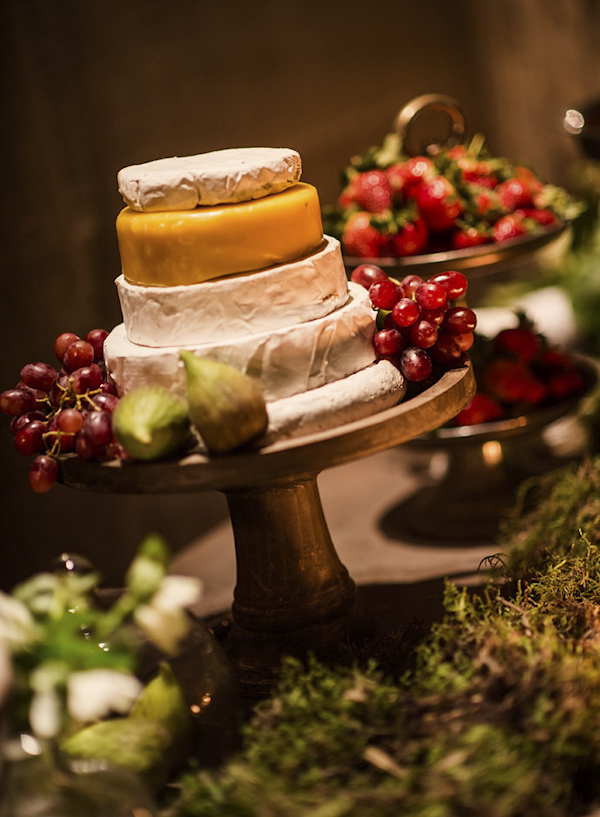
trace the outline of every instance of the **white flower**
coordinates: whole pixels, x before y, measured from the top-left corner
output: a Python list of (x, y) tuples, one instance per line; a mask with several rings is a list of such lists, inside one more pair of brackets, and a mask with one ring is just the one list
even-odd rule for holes
[(13, 596), (0, 591), (0, 640), (6, 643), (9, 649), (13, 650), (22, 648), (33, 642), (37, 636), (36, 626), (32, 614), (25, 604)]
[(29, 712), (30, 724), (35, 735), (40, 738), (45, 739), (54, 737), (60, 732), (62, 715), (62, 699), (58, 690), (63, 687), (68, 671), (67, 665), (62, 662), (54, 661), (49, 661), (38, 665), (30, 674), (30, 684), (33, 694)]
[(171, 654), (175, 653), (180, 640), (185, 636), (189, 627), (189, 619), (185, 612), (185, 608), (190, 606), (198, 600), (202, 587), (200, 580), (194, 577), (180, 576), (165, 576), (161, 582), (159, 588), (148, 604), (140, 606), (134, 613), (134, 618), (136, 622), (154, 644), (166, 653)]
[(54, 737), (59, 733), (61, 724), (61, 702), (58, 694), (55, 688), (44, 690), (34, 692), (29, 711), (29, 719), (31, 727), (35, 735), (42, 739), (50, 739)]
[(132, 675), (120, 671), (107, 669), (92, 669), (71, 673), (67, 681), (67, 706), (70, 716), (77, 721), (83, 723), (100, 719), (112, 712), (123, 714), (127, 713), (142, 690), (142, 683)]

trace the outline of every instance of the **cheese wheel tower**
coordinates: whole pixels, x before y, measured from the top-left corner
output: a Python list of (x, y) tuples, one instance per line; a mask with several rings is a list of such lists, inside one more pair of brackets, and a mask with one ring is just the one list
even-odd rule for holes
[(404, 395), (405, 385), (400, 373), (386, 361), (376, 362), (372, 341), (375, 330), (375, 314), (365, 289), (347, 281), (339, 241), (323, 234), (318, 194), (314, 186), (301, 182), (301, 158), (296, 151), (285, 148), (241, 148), (155, 161), (122, 169), (118, 175), (119, 189), (127, 206), (118, 215), (116, 225), (123, 272), (116, 280), (124, 321), (111, 332), (105, 344), (105, 360), (120, 394), (151, 382), (184, 394), (185, 377), (179, 349), (226, 363), (255, 378), (267, 401), (270, 419), (269, 440), (323, 429), (395, 404)]

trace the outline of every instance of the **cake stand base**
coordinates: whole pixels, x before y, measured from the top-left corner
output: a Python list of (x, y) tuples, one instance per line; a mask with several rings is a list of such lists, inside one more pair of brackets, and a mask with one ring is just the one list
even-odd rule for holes
[(228, 650), (239, 679), (242, 694), (256, 696), (270, 690), (284, 655), (306, 656), (310, 652), (322, 655), (359, 634), (367, 626), (358, 604), (355, 584), (337, 555), (325, 519), (316, 482), (318, 474), (326, 468), (379, 452), (432, 430), (453, 417), (472, 397), (476, 388), (471, 365), (445, 372), (436, 384), (395, 407), (327, 431), (275, 443), (260, 449), (210, 459), (196, 452), (178, 460), (144, 463), (128, 461), (101, 463), (84, 462), (73, 456), (61, 459), (61, 482), (72, 487), (103, 492), (154, 493), (211, 490), (221, 491), (227, 498), (235, 540), (237, 580), (232, 611), (234, 622), (228, 641)]

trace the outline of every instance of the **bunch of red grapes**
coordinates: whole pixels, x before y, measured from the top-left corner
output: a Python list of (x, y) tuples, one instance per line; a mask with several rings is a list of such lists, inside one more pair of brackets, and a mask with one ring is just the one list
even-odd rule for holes
[(102, 329), (93, 329), (83, 338), (71, 332), (61, 333), (55, 340), (54, 351), (61, 365), (60, 370), (45, 362), (28, 363), (20, 370), (20, 380), (15, 387), (0, 393), (0, 410), (10, 416), (15, 448), (21, 454), (34, 457), (29, 473), (29, 485), (35, 493), (46, 493), (57, 479), (59, 469), (57, 459), (60, 454), (73, 452), (85, 460), (122, 457), (124, 453), (113, 437), (112, 414), (118, 402), (116, 388), (107, 376), (104, 365), (103, 346), (108, 333)]
[(454, 303), (464, 297), (468, 284), (466, 276), (459, 271), (448, 271), (435, 274), (426, 280), (415, 274), (410, 274), (399, 280), (389, 277), (381, 267), (371, 264), (362, 264), (352, 271), (351, 280), (367, 288), (372, 304), (378, 311), (378, 328), (373, 341), (378, 359), (388, 359), (397, 366), (408, 382), (422, 384), (431, 378), (436, 363), (447, 369), (463, 364), (465, 353), (473, 345), (476, 316), (472, 308)]

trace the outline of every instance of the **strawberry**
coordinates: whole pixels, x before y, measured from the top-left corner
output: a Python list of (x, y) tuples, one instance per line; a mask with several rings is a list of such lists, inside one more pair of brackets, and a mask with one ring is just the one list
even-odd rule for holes
[(475, 172), (463, 173), (463, 180), (489, 189), (493, 189), (497, 187), (499, 183), (495, 177), (491, 175), (481, 175)]
[(463, 223), (452, 232), (450, 239), (452, 249), (463, 249), (470, 248), (491, 242), (491, 236), (488, 228), (485, 224), (473, 225)]
[(412, 256), (423, 252), (427, 245), (429, 232), (423, 219), (409, 210), (407, 214), (396, 218), (396, 224), (399, 230), (391, 236), (392, 254), (396, 257)]
[(545, 348), (541, 356), (541, 371), (547, 385), (549, 394), (552, 398), (560, 400), (582, 392), (585, 386), (585, 380), (576, 367), (572, 358), (564, 352), (555, 348)]
[(478, 391), (473, 398), (459, 413), (453, 420), (453, 424), (457, 426), (472, 425), (488, 422), (495, 420), (500, 419), (505, 415), (504, 411), (497, 401), (483, 392)]
[(495, 399), (503, 403), (514, 404), (523, 403), (534, 405), (542, 401), (546, 394), (546, 389), (543, 383), (532, 374), (525, 362), (517, 358), (495, 358), (487, 365), (483, 372), (483, 383), (486, 391)]
[(343, 209), (345, 209), (356, 203), (356, 196), (354, 182), (356, 177), (353, 177), (343, 189), (338, 198), (338, 205)]
[(507, 213), (496, 191), (488, 187), (483, 186), (479, 184), (470, 183), (463, 185), (462, 190), (465, 201), (465, 209), (475, 220), (482, 221), (493, 222)]
[(496, 191), (502, 204), (508, 212), (512, 212), (518, 208), (532, 206), (533, 202), (533, 183), (529, 178), (525, 177), (518, 178), (512, 177), (501, 183), (496, 189)]
[(341, 241), (345, 254), (361, 258), (382, 257), (389, 253), (389, 237), (380, 231), (372, 222), (371, 213), (360, 211), (351, 215), (347, 221), (343, 230)]
[(521, 218), (528, 218), (533, 219), (543, 226), (552, 226), (559, 223), (555, 214), (551, 210), (547, 208), (528, 207), (515, 210), (514, 215), (515, 215)]
[(445, 232), (453, 227), (456, 219), (463, 213), (463, 206), (453, 185), (444, 176), (435, 176), (425, 180), (414, 189), (414, 196), (421, 215), (429, 229), (435, 232)]
[(494, 242), (498, 243), (519, 237), (531, 232), (522, 218), (518, 217), (513, 214), (507, 214), (499, 219), (492, 227), (492, 238)]
[(548, 379), (547, 384), (548, 392), (551, 397), (558, 400), (565, 399), (576, 394), (583, 392), (585, 386), (585, 382), (583, 377), (576, 369), (570, 370), (560, 371), (554, 374)]
[(393, 190), (387, 175), (383, 170), (370, 170), (365, 172), (357, 174), (352, 181), (352, 193), (355, 201), (361, 209), (373, 213), (381, 213), (391, 208), (393, 204)]
[(540, 350), (540, 339), (538, 335), (524, 324), (517, 327), (504, 329), (497, 334), (493, 342), (494, 346), (497, 351), (510, 353), (515, 355), (521, 360), (526, 363), (530, 363), (537, 357)]
[(545, 186), (536, 174), (531, 169), (524, 166), (517, 165), (513, 169), (513, 176), (525, 182), (529, 187), (532, 196), (540, 193)]
[(401, 162), (397, 162), (387, 168), (386, 173), (396, 196), (406, 198), (412, 197), (414, 190), (424, 179), (435, 175), (435, 169), (433, 163), (428, 157), (422, 156), (416, 156)]

